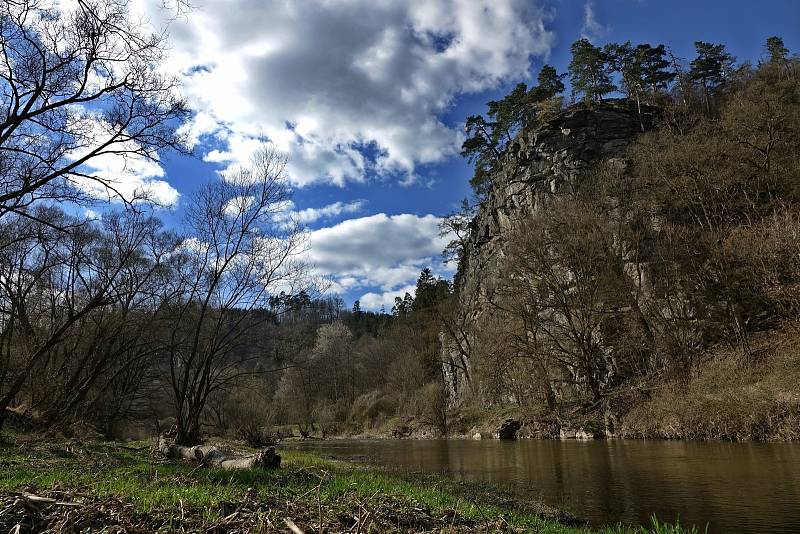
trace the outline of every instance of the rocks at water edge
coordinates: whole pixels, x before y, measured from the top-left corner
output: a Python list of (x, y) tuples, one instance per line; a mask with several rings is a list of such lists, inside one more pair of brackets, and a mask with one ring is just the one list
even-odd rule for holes
[(595, 433), (589, 430), (580, 428), (576, 429), (572, 428), (561, 428), (559, 435), (560, 439), (565, 440), (571, 439), (582, 440), (592, 440), (598, 437)]

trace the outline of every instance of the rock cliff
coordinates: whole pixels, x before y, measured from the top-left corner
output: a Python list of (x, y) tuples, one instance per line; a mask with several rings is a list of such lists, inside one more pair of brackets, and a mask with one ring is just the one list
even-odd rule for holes
[(444, 372), (452, 400), (458, 405), (469, 397), (471, 389), (471, 338), (475, 328), (485, 317), (487, 310), (486, 292), (497, 272), (498, 261), (503, 255), (506, 236), (520, 223), (547, 203), (549, 198), (574, 184), (599, 161), (619, 155), (637, 135), (652, 125), (655, 114), (654, 108), (643, 109), (640, 115), (634, 102), (619, 99), (595, 103), (591, 108), (581, 104), (570, 107), (540, 128), (522, 130), (505, 155), (501, 170), (492, 177), (492, 187), (471, 225), (459, 274), (459, 307), (451, 332), (442, 334), (444, 350)]

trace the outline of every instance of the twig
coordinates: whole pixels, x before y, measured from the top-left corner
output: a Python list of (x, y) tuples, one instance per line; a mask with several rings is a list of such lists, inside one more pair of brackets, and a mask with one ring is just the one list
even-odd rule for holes
[(146, 449), (152, 448), (150, 444), (147, 444), (140, 447), (132, 447), (119, 444), (118, 443), (117, 448), (123, 449), (131, 451), (138, 452), (142, 451)]
[(318, 510), (319, 532), (321, 533), (325, 532), (324, 531), (322, 520), (321, 494), (321, 486), (323, 481), (324, 480), (320, 479), (320, 483), (317, 487), (317, 498)]
[(84, 505), (81, 503), (59, 501), (55, 499), (46, 497), (39, 496), (28, 492), (23, 492), (21, 495), (23, 499), (32, 504), (37, 505), (47, 504), (51, 504), (59, 506), (74, 507), (81, 507)]
[(483, 512), (480, 506), (475, 499), (474, 499), (469, 498), (471, 499), (469, 499), (472, 503), (477, 509), (479, 513), (485, 522), (486, 526), (485, 531), (488, 532), (489, 530), (490, 521), (489, 520)]

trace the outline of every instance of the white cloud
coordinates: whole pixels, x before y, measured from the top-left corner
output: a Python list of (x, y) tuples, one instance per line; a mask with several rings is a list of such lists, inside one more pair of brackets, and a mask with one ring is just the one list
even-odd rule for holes
[[(78, 177), (73, 180), (78, 187), (94, 197), (120, 200), (120, 196), (127, 200), (146, 198), (165, 206), (172, 206), (177, 202), (180, 195), (167, 181), (160, 179), (165, 177), (165, 173), (154, 153), (149, 158), (144, 155), (146, 151), (132, 139), (111, 145), (108, 152), (99, 152), (78, 169), (88, 177)], [(87, 111), (79, 106), (73, 106), (70, 110), (69, 120), (71, 129), (84, 146), (99, 147), (104, 145), (114, 136), (118, 134), (118, 130), (96, 114)], [(68, 159), (77, 160), (85, 156), (84, 152), (76, 151), (66, 155)]]
[(389, 216), (382, 213), (365, 217), (346, 220), (332, 227), (324, 228), (311, 232), (309, 242), (311, 250), (309, 259), (323, 272), (342, 274), (378, 270), (384, 267), (398, 265), (415, 258), (424, 258), (439, 254), (444, 246), (444, 239), (438, 237), (438, 226), (440, 219), (432, 215), (420, 216), (405, 214)]
[(288, 226), (294, 223), (298, 223), (303, 226), (322, 220), (338, 216), (344, 214), (352, 214), (361, 210), (367, 202), (364, 200), (355, 200), (357, 201), (346, 202), (338, 201), (319, 208), (307, 208), (300, 210), (296, 210), (293, 201), (287, 201), (286, 206), (275, 218), (278, 222)]
[(390, 312), (395, 302), (396, 297), (403, 298), (404, 294), (407, 292), (413, 296), (415, 295), (416, 285), (409, 285), (398, 289), (381, 293), (369, 292), (363, 295), (360, 299), (361, 309), (378, 310), (383, 307), (386, 312)]
[(594, 0), (587, 0), (584, 6), (584, 14), (583, 25), (581, 31), (581, 37), (586, 39), (593, 43), (602, 38), (609, 32), (609, 27), (602, 24), (597, 21), (596, 17)]
[(229, 217), (235, 217), (247, 212), (248, 209), (252, 206), (256, 199), (252, 196), (237, 196), (227, 201), (223, 207), (223, 213)]
[(138, 155), (121, 156), (114, 154), (105, 154), (91, 159), (84, 167), (88, 174), (96, 177), (117, 191), (119, 196), (96, 181), (84, 179), (79, 180), (79, 186), (94, 196), (100, 198), (108, 198), (109, 194), (112, 200), (118, 200), (120, 195), (127, 200), (137, 198), (146, 198), (164, 206), (172, 206), (176, 204), (180, 195), (177, 190), (166, 181), (157, 179), (165, 176), (163, 168), (156, 162)]
[[(233, 6), (226, 0), (204, 0), (186, 17), (175, 20), (170, 28), (172, 56), (165, 68), (182, 73), (186, 96), (198, 115), (184, 130), (196, 144), (211, 135), (221, 147), (207, 154), (206, 160), (227, 163), (244, 162), (263, 139), (269, 139), (290, 156), (289, 175), (298, 186), (321, 182), (342, 185), (349, 181), (363, 181), (369, 170), (409, 181), (418, 165), (440, 161), (456, 153), (462, 135), (439, 119), (459, 94), (489, 89), (508, 79), (527, 76), (531, 56), (547, 56), (555, 36), (544, 27), (551, 15), (531, 0), (436, 0), (401, 2), (390, 0), (350, 0), (346, 2), (242, 0)], [(149, 17), (158, 21), (160, 0), (139, 0)]]
[(432, 215), (419, 216), (409, 214), (389, 215), (381, 214), (347, 220), (333, 226), (310, 232), (308, 241), (309, 249), (305, 259), (311, 263), (316, 271), (332, 280), (331, 292), (354, 293), (360, 289), (365, 292), (361, 299), (363, 308), (376, 309), (387, 302), (393, 303), (394, 295), (403, 295), (413, 285), (423, 267), (430, 267), (437, 274), (444, 275), (451, 274), (451, 268), (442, 265), (440, 254), (448, 240), (439, 236), (439, 218)]
[(354, 213), (360, 210), (366, 202), (362, 200), (359, 200), (347, 203), (339, 201), (325, 206), (321, 208), (308, 208), (296, 212), (296, 216), (298, 221), (303, 224), (311, 223), (320, 219), (339, 215), (345, 213)]

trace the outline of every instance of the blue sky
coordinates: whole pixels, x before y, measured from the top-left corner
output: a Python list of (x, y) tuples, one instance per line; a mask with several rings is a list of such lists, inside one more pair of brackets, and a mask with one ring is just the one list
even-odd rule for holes
[[(421, 268), (428, 265), (441, 276), (453, 275), (437, 256), (443, 244), (436, 234), (436, 218), (454, 209), (469, 192), (470, 167), (457, 155), (461, 125), (468, 115), (483, 112), (487, 101), (504, 94), (518, 81), (528, 81), (545, 61), (566, 72), (571, 42), (585, 35), (597, 44), (625, 41), (668, 44), (681, 58), (692, 59), (695, 39), (723, 43), (740, 60), (758, 61), (766, 37), (779, 34), (792, 52), (800, 51), (800, 2), (795, 0), (748, 1), (554, 0), (539, 2), (532, 0), (433, 0), (415, 3), (350, 0), (340, 3), (241, 1), (206, 0), (194, 2), (195, 10), (170, 24), (171, 60), (165, 67), (180, 73), (195, 119), (185, 129), (194, 142), (195, 158), (164, 155), (160, 173), (150, 172), (149, 179), (168, 183), (179, 195), (165, 218), (174, 222), (180, 217), (181, 201), (200, 183), (218, 178), (218, 171), (241, 162), (265, 139), (271, 139), (290, 156), (289, 174), (294, 186), (293, 207), (310, 231), (309, 258), (350, 306), (356, 298), (373, 310), (410, 288)], [(142, 9), (157, 22), (159, 0), (142, 0)]]

